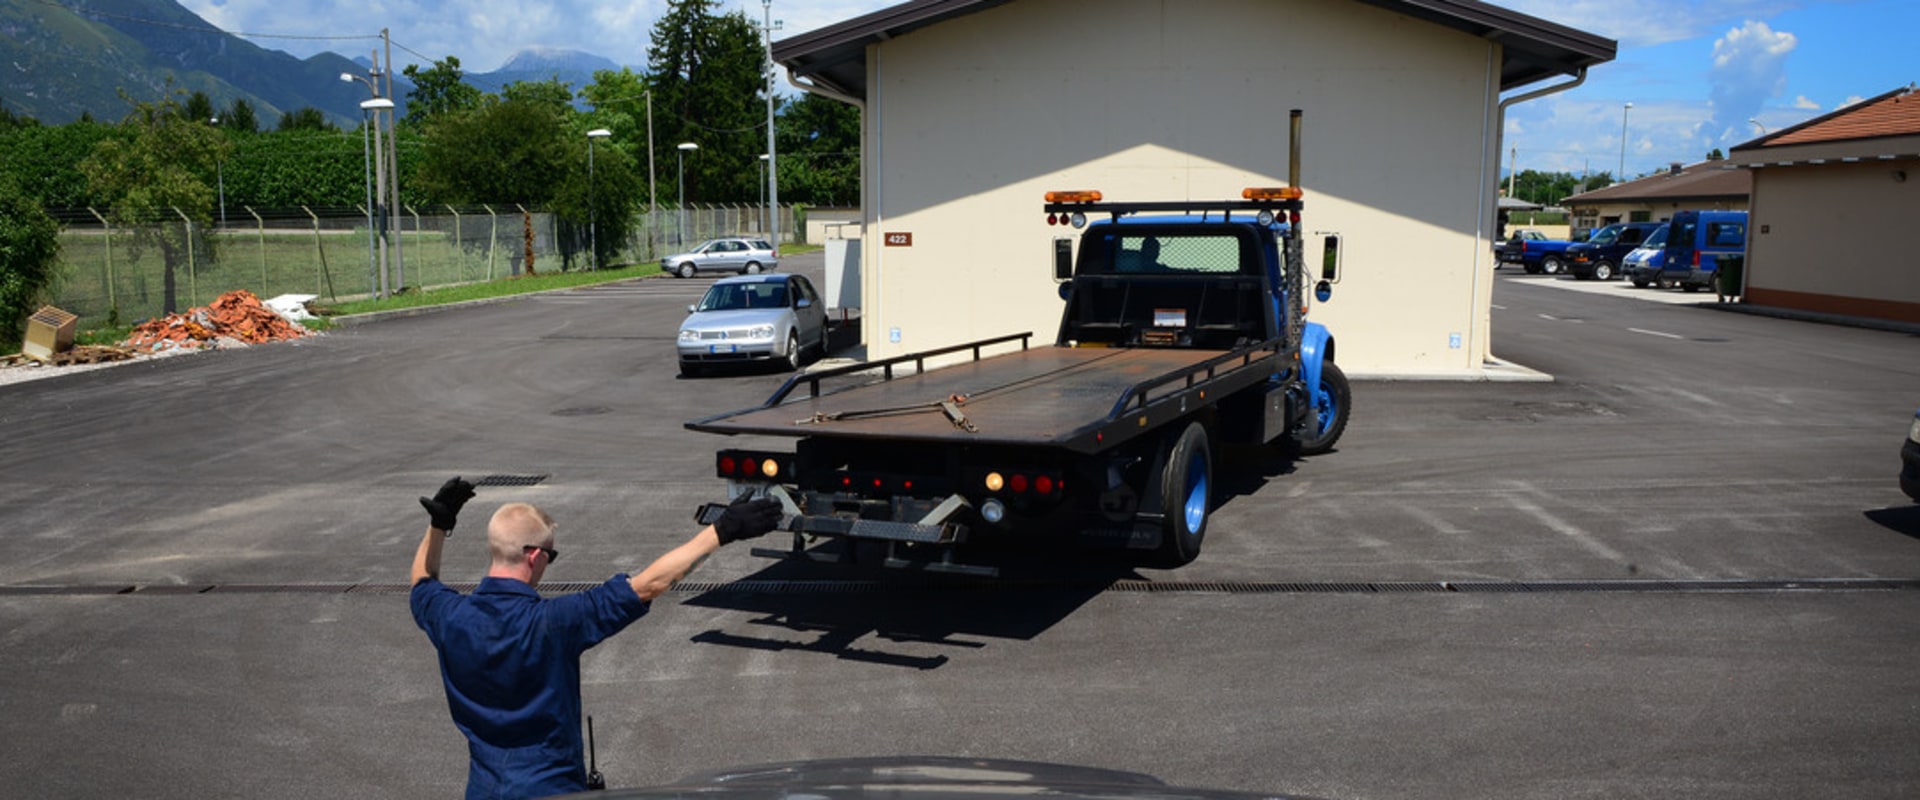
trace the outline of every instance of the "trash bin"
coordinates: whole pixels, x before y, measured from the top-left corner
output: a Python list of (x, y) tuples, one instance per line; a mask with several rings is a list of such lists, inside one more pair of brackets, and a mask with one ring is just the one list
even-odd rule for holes
[(1717, 294), (1724, 299), (1740, 296), (1742, 289), (1744, 256), (1740, 254), (1724, 254), (1717, 257), (1715, 277)]
[(52, 306), (44, 306), (29, 317), (22, 353), (37, 360), (49, 360), (54, 355), (71, 349), (74, 339), (77, 316)]

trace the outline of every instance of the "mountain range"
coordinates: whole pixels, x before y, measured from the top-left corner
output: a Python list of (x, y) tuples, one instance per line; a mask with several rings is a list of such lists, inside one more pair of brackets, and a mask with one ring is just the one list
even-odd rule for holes
[[(357, 126), (361, 115), (358, 104), (369, 97), (367, 86), (340, 78), (343, 73), (365, 76), (372, 62), (328, 52), (302, 59), (221, 31), (172, 0), (25, 0), (0, 0), (0, 109), (52, 125), (66, 124), (87, 115), (101, 122), (118, 121), (132, 108), (128, 101), (147, 102), (160, 98), (170, 77), (175, 88), (204, 93), (219, 110), (242, 98), (252, 105), (263, 130), (275, 127), (281, 115), (306, 107), (318, 108), (334, 125)], [(621, 68), (609, 59), (577, 51), (530, 48), (515, 55), (493, 73), (467, 73), (464, 80), (484, 92), (495, 93), (510, 82), (557, 79), (577, 90), (591, 82), (593, 70)], [(402, 115), (410, 83), (396, 74), (394, 94)]]

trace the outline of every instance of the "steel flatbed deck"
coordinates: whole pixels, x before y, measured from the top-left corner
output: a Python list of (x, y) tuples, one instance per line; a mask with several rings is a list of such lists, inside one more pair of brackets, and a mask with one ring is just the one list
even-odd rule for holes
[[(1232, 350), (1026, 346), (1027, 335), (1017, 335), (795, 376), (762, 406), (690, 421), (687, 429), (716, 433), (933, 442), (981, 445), (1053, 446), (1094, 454), (1262, 381), (1278, 371), (1279, 340)], [(925, 370), (926, 359), (971, 349), (973, 360)], [(983, 357), (983, 349), (1017, 342), (1021, 349)], [(855, 383), (832, 391), (821, 391), (828, 380), (849, 380)]]

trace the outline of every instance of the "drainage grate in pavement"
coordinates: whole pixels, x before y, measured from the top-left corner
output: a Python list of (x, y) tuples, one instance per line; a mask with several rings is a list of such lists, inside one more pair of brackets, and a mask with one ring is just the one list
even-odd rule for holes
[(533, 486), (542, 482), (549, 476), (544, 474), (538, 475), (516, 475), (494, 474), (482, 478), (473, 485), (477, 487), (503, 486), (516, 487)]

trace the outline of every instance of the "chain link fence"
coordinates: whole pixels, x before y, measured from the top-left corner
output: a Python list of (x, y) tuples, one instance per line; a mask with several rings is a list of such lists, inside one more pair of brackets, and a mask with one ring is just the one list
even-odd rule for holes
[[(427, 288), (478, 282), (526, 274), (530, 256), (534, 273), (591, 269), (590, 227), (567, 224), (551, 213), (510, 205), (465, 206), (409, 207), (382, 241), (365, 210), (352, 208), (222, 209), (223, 220), (208, 228), (189, 222), (183, 214), (140, 230), (110, 223), (105, 210), (85, 209), (53, 212), (62, 227), (52, 304), (78, 316), (81, 328), (131, 323), (165, 314), (169, 283), (175, 311), (203, 305), (229, 291), (244, 289), (263, 299), (285, 294), (311, 294), (328, 303), (368, 298), (403, 288)], [(691, 207), (636, 214), (621, 242), (610, 244), (607, 268), (650, 264), (708, 238), (730, 235), (766, 235), (769, 220), (764, 205)], [(805, 241), (796, 208), (779, 208), (781, 242)], [(176, 244), (170, 276), (164, 251), (153, 243), (160, 232)]]

